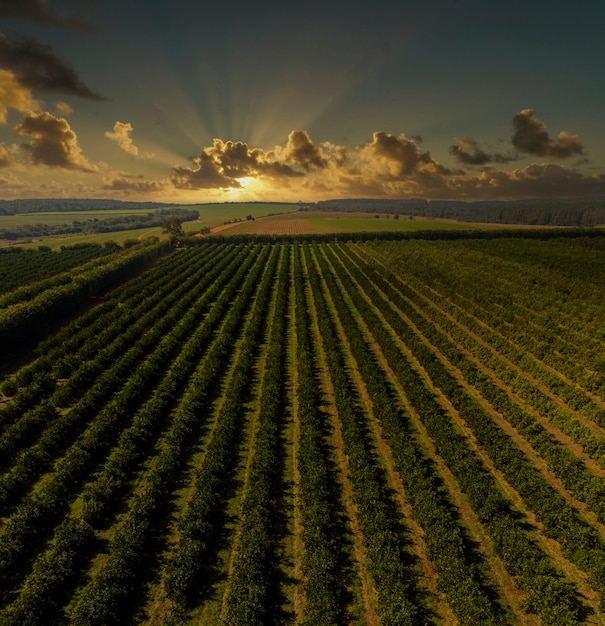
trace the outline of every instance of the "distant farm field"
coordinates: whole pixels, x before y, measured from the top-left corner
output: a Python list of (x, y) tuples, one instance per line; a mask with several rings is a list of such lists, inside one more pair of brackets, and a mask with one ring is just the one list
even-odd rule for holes
[[(182, 208), (199, 212), (199, 220), (183, 222), (182, 226), (185, 233), (199, 232), (203, 228), (215, 228), (226, 223), (232, 224), (241, 221), (245, 222), (248, 216), (257, 217), (273, 213), (285, 213), (297, 210), (298, 205), (283, 203), (219, 203), (215, 204), (186, 205)], [(143, 209), (111, 209), (84, 211), (50, 211), (26, 213), (11, 215), (0, 215), (0, 232), (5, 229), (9, 230), (18, 227), (43, 225), (56, 226), (94, 220), (103, 220), (126, 216), (142, 216), (153, 213), (155, 209), (145, 208)], [(155, 227), (124, 230), (93, 234), (66, 234), (41, 237), (25, 238), (21, 240), (3, 240), (0, 236), (0, 247), (16, 246), (34, 248), (40, 245), (46, 245), (55, 248), (65, 245), (88, 243), (102, 244), (108, 241), (119, 243), (129, 240), (165, 236), (161, 227)]]
[[(0, 339), (16, 346), (12, 354), (0, 349), (0, 511), (0, 624), (389, 624), (602, 624), (605, 620), (605, 236), (583, 237), (381, 241), (338, 243), (228, 243), (209, 240), (183, 250), (159, 243), (118, 251), (89, 248), (56, 252), (0, 253), (0, 272), (17, 267), (24, 277), (0, 292)], [(35, 329), (44, 337), (33, 355), (19, 352), (16, 335)], [(282, 223), (304, 230), (298, 216)]]
[(323, 211), (298, 211), (279, 215), (265, 216), (255, 220), (229, 224), (214, 229), (224, 235), (259, 234), (289, 235), (376, 232), (414, 232), (422, 230), (461, 230), (519, 228), (519, 225), (486, 224), (427, 218), (412, 218), (402, 215), (397, 217), (392, 214), (377, 214)]

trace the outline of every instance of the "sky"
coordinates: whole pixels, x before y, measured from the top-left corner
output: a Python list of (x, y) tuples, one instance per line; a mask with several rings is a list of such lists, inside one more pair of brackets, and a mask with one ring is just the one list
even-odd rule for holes
[(184, 0), (0, 0), (0, 199), (51, 197), (105, 198), (176, 203), (271, 201), (311, 202), (335, 198), (418, 198), (474, 201), (550, 197), (605, 196), (605, 57), (602, 40), (605, 6), (602, 0), (536, 1), (435, 0), (423, 3), (404, 0), (343, 0), (192, 2)]

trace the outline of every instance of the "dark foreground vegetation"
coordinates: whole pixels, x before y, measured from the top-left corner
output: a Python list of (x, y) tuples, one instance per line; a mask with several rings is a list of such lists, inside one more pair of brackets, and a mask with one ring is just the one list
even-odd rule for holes
[[(605, 237), (601, 231), (482, 237), (449, 232), (381, 241), (368, 235), (322, 238), (184, 239), (185, 249), (155, 242), (119, 249), (83, 246), (57, 251), (0, 253), (0, 344), (5, 357), (0, 399), (0, 624), (351, 624), (435, 624), (600, 623), (605, 617), (605, 302)], [(33, 356), (19, 355), (19, 347), (33, 329), (41, 339)]]

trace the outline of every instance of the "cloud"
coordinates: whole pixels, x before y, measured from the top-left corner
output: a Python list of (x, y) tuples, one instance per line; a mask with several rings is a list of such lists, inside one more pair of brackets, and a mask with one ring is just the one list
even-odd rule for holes
[(33, 98), (30, 89), (20, 83), (11, 71), (0, 69), (0, 123), (6, 123), (9, 109), (12, 109), (24, 113), (31, 110), (40, 110), (41, 102)]
[(195, 167), (173, 167), (172, 181), (175, 187), (182, 189), (196, 189), (241, 188), (242, 186), (238, 179), (249, 177), (273, 179), (275, 181), (303, 176), (304, 174), (277, 160), (273, 151), (266, 152), (259, 148), (251, 148), (244, 142), (223, 141), (215, 138), (211, 147), (204, 148), (200, 156), (191, 159)]
[(102, 96), (94, 92), (82, 82), (74, 68), (69, 65), (54, 54), (51, 47), (42, 43), (31, 37), (20, 36), (13, 42), (8, 42), (4, 35), (0, 32), (0, 62), (9, 68), (20, 83), (26, 87), (43, 91), (62, 93), (94, 100), (105, 100)]
[(396, 136), (380, 131), (373, 133), (373, 140), (365, 146), (364, 151), (376, 165), (382, 166), (382, 177), (393, 180), (416, 176), (422, 172), (433, 172), (446, 176), (453, 173), (431, 158), (429, 151), (421, 152), (414, 140), (406, 138), (403, 134)]
[(12, 165), (12, 161), (8, 152), (4, 146), (0, 144), (0, 168), (7, 168), (11, 166)]
[(15, 129), (15, 135), (20, 136), (27, 136), (31, 137), (30, 143), (21, 145), (21, 149), (27, 151), (33, 164), (41, 164), (50, 167), (57, 167), (69, 170), (77, 170), (89, 173), (98, 171), (98, 167), (90, 164), (81, 152), (77, 139), (76, 133), (72, 130), (66, 119), (58, 118), (47, 112), (37, 114), (29, 111)]
[(605, 194), (605, 175), (585, 175), (576, 170), (551, 163), (535, 163), (524, 168), (508, 172), (487, 167), (478, 178), (473, 180), (474, 186), (473, 192), (497, 198), (519, 198), (597, 196)]
[(21, 180), (13, 174), (8, 172), (0, 177), (0, 188), (4, 192), (9, 192), (16, 191), (20, 193), (28, 186)]
[(115, 172), (103, 177), (103, 189), (123, 192), (150, 193), (155, 193), (165, 191), (170, 185), (170, 181), (165, 179), (164, 180), (152, 179), (150, 180), (141, 175), (131, 175), (125, 172)]
[(49, 0), (3, 0), (0, 4), (0, 17), (5, 18), (15, 18), (28, 20), (48, 26), (61, 27), (77, 30), (89, 31), (93, 30), (92, 26), (78, 13), (74, 13), (64, 16), (60, 16)]
[(460, 162), (466, 165), (474, 166), (479, 165), (484, 165), (491, 162), (501, 163), (505, 163), (517, 160), (521, 157), (517, 155), (508, 155), (497, 153), (487, 153), (480, 147), (476, 141), (471, 138), (459, 140), (458, 143), (449, 147), (449, 153), (453, 156)]
[(58, 113), (64, 116), (72, 115), (74, 113), (74, 109), (67, 103), (63, 102), (57, 102), (56, 107)]
[(312, 167), (321, 168), (325, 168), (328, 162), (322, 154), (321, 149), (313, 143), (306, 131), (298, 130), (294, 130), (289, 134), (285, 154), (286, 159), (308, 170)]
[(525, 109), (513, 116), (513, 126), (515, 130), (512, 139), (513, 145), (520, 151), (539, 156), (545, 156), (559, 159), (568, 158), (574, 155), (582, 155), (587, 154), (579, 138), (564, 131), (559, 132), (557, 140), (553, 140), (549, 135), (545, 124), (536, 118), (534, 109)]
[[(127, 153), (134, 157), (139, 156), (139, 150), (137, 146), (135, 146), (130, 135), (133, 130), (132, 124), (116, 121), (114, 125), (114, 132), (109, 131), (105, 132), (105, 137), (117, 142), (120, 148)], [(153, 153), (144, 153), (140, 154), (141, 158), (150, 159), (154, 157)]]

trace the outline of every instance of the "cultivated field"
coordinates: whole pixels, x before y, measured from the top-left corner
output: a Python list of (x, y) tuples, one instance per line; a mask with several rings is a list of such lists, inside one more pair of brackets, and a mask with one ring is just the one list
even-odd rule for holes
[[(253, 203), (223, 203), (179, 206), (184, 209), (199, 211), (199, 220), (183, 222), (182, 227), (186, 234), (198, 232), (203, 228), (217, 228), (227, 223), (231, 226), (238, 224), (248, 216), (258, 217), (273, 213), (288, 213), (297, 210), (298, 205), (275, 203)], [(0, 231), (17, 227), (44, 225), (55, 226), (90, 220), (103, 220), (125, 216), (144, 216), (156, 210), (143, 207), (143, 209), (113, 209), (82, 211), (49, 211), (8, 215), (0, 215)], [(165, 237), (162, 227), (142, 228), (94, 234), (68, 234), (39, 237), (29, 237), (18, 240), (0, 239), (0, 248), (14, 246), (33, 248), (44, 245), (54, 248), (67, 245), (71, 246), (86, 243), (104, 244), (107, 240), (121, 244), (125, 241), (156, 237)], [(176, 205), (172, 207), (163, 207), (169, 209), (180, 208)]]
[[(605, 237), (539, 240), (518, 238), (315, 244), (233, 244), (202, 241), (199, 246), (169, 251), (160, 244), (100, 256), (107, 280), (138, 272), (39, 345), (36, 355), (12, 371), (8, 360), (0, 400), (0, 624), (371, 624), (604, 624), (605, 588), (605, 272)], [(26, 307), (77, 281), (99, 296), (100, 270), (79, 271), (70, 252), (57, 278), (48, 269), (0, 296), (0, 329), (28, 324)], [(55, 313), (73, 316), (75, 300)], [(81, 266), (101, 262), (88, 250)], [(140, 263), (161, 257), (143, 270)]]
[(516, 226), (497, 224), (479, 224), (440, 219), (411, 219), (407, 216), (401, 216), (397, 220), (393, 214), (378, 214), (318, 211), (299, 211), (278, 215), (264, 216), (256, 220), (229, 224), (218, 228), (222, 235), (259, 234), (289, 235), (376, 232), (415, 232), (421, 230), (460, 230), (512, 228)]

